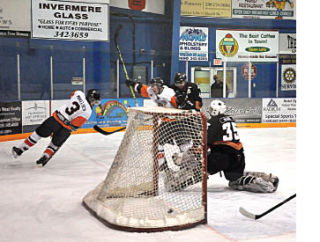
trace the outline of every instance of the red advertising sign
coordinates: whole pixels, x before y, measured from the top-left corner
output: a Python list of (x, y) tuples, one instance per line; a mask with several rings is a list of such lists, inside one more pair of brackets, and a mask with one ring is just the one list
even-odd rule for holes
[[(244, 64), (241, 70), (242, 75), (246, 81), (247, 80), (249, 79), (249, 66), (247, 62), (246, 64)], [(251, 64), (251, 80), (252, 80), (256, 77), (257, 71), (257, 67), (253, 64)]]
[(130, 9), (141, 11), (142, 10), (145, 8), (146, 0), (128, 0), (128, 4)]

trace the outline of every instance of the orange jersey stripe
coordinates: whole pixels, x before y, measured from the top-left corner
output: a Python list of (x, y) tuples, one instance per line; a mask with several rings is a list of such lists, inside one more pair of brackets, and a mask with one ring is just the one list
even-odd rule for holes
[(212, 144), (217, 145), (226, 145), (231, 147), (237, 150), (239, 150), (243, 148), (242, 143), (240, 142), (236, 143), (227, 141), (217, 141)]
[(57, 121), (64, 127), (70, 130), (73, 129), (71, 127), (63, 123), (57, 116), (56, 111), (55, 113), (54, 111), (53, 116), (56, 120)]
[(71, 121), (71, 124), (80, 128), (87, 120), (88, 119), (83, 118), (85, 117), (79, 116), (77, 117)]

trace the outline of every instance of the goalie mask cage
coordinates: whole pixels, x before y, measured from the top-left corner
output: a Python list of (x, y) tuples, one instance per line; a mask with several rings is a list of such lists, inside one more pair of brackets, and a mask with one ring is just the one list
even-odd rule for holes
[(203, 113), (164, 108), (149, 108), (141, 107), (139, 108), (130, 108), (128, 114), (128, 121), (127, 128), (111, 167), (105, 180), (83, 198), (83, 205), (100, 220), (110, 227), (126, 231), (145, 232), (150, 232), (170, 230), (178, 230), (193, 227), (198, 224), (207, 223), (207, 196), (206, 133), (206, 119)]

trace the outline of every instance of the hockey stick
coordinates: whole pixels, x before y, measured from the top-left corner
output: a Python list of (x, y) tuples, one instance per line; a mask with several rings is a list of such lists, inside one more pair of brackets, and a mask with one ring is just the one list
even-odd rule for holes
[[(122, 28), (122, 26), (123, 25), (119, 24), (115, 32), (114, 39), (115, 45), (117, 49), (119, 57), (121, 61), (123, 67), (124, 73), (125, 71), (126, 80), (129, 80), (129, 78), (126, 67), (124, 63), (120, 49), (118, 42), (118, 37), (119, 33)], [(134, 91), (131, 85), (130, 86), (131, 93), (135, 102), (136, 106), (138, 106), (138, 105)]]
[(93, 128), (98, 132), (104, 135), (109, 135), (123, 130), (127, 128), (125, 127), (123, 127), (119, 129), (109, 132), (104, 130), (96, 125), (94, 125)]
[(264, 216), (289, 201), (296, 197), (296, 194), (293, 194), (293, 195), (281, 202), (273, 207), (262, 213), (257, 215), (249, 212), (243, 208), (241, 207), (240, 206), (239, 212), (246, 217), (256, 220)]

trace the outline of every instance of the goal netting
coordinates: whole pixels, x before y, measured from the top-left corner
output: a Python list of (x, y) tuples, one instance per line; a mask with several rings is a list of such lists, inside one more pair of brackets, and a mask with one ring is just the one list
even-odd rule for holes
[(128, 124), (123, 138), (106, 179), (84, 197), (83, 202), (86, 208), (106, 224), (114, 228), (132, 231), (151, 231), (176, 230), (194, 226), (198, 224), (207, 222), (206, 213), (206, 184), (207, 180), (206, 167), (206, 119), (203, 113), (164, 108), (142, 108), (130, 108), (128, 114)]

